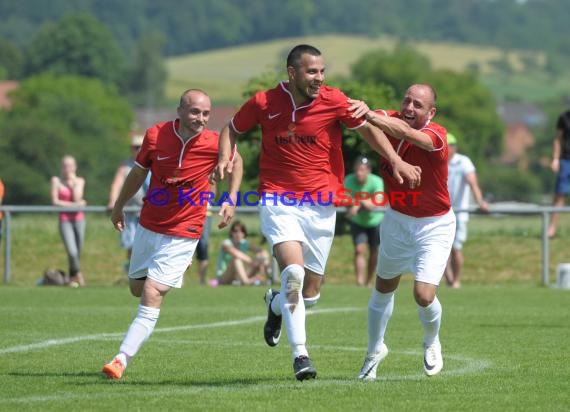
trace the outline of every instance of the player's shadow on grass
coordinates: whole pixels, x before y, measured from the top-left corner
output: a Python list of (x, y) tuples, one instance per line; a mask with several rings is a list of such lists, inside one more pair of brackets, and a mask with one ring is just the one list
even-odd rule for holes
[(49, 377), (53, 378), (60, 377), (75, 377), (73, 378), (81, 377), (85, 377), (104, 376), (100, 373), (95, 373), (91, 371), (57, 372), (33, 372), (15, 371), (13, 372), (8, 372), (2, 375), (5, 375), (15, 377)]
[(235, 387), (244, 386), (242, 387), (252, 386), (256, 386), (267, 382), (267, 380), (259, 377), (228, 379), (214, 379), (216, 378), (208, 379), (185, 378), (175, 379), (177, 378), (168, 379), (144, 380), (137, 377), (125, 377), (119, 381), (111, 381), (112, 384), (118, 383), (135, 387), (142, 386), (160, 386), (164, 385), (171, 386), (196, 387), (225, 387), (230, 386)]
[[(119, 380), (112, 380), (108, 378), (101, 372), (91, 371), (57, 372), (31, 372), (20, 371), (8, 372), (2, 375), (13, 377), (32, 378), (95, 378), (96, 381), (90, 380), (76, 381), (73, 385), (82, 386), (91, 385), (100, 383), (107, 384), (117, 384), (135, 386), (143, 386), (166, 385), (173, 386), (177, 385), (182, 386), (218, 387), (232, 385), (244, 386), (257, 385), (268, 382), (268, 379), (263, 377), (250, 377), (231, 379), (198, 379), (182, 377), (178, 379), (174, 378), (150, 380), (139, 379), (136, 375), (126, 376)], [(281, 380), (277, 378), (275, 381)]]
[(533, 323), (499, 323), (495, 324), (487, 323), (476, 325), (483, 328), (496, 328), (519, 329), (549, 329), (566, 328), (569, 326), (566, 324), (555, 324)]

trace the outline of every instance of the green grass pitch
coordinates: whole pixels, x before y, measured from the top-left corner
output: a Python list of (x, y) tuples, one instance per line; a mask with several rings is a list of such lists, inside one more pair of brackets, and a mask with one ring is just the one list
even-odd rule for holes
[(570, 399), (568, 384), (570, 373), (568, 292), (534, 285), (474, 285), (457, 290), (441, 288), (440, 295), (444, 310), (441, 338), (444, 352), (444, 370), (436, 378), (424, 376), (422, 368), (421, 331), (411, 293), (411, 281), (403, 281), (396, 296), (396, 305), (386, 338), (390, 353), (379, 369), (377, 382), (366, 383), (355, 380), (366, 350), (366, 308), (370, 290), (349, 285), (324, 284), (321, 300), (307, 318), (308, 348), (319, 375), (315, 381), (297, 382), (293, 377), (290, 351), (285, 338), (276, 349), (266, 346), (261, 335), (265, 312), (261, 287), (208, 287), (188, 285), (167, 295), (155, 332), (132, 361), (121, 381), (108, 381), (99, 370), (115, 353), (136, 311), (137, 299), (130, 296), (125, 286), (94, 286), (83, 289), (23, 287), (0, 287), (0, 411), (121, 410), (264, 411), (353, 411), (376, 410), (475, 411), (568, 410)]

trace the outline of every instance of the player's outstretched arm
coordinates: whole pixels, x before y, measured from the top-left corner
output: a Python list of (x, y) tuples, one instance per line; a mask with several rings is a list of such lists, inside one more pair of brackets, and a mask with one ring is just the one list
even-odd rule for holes
[(219, 140), (218, 163), (215, 169), (215, 176), (216, 180), (220, 181), (224, 179), (226, 173), (232, 173), (234, 163), (230, 161), (231, 155), (235, 150), (237, 134), (229, 122), (220, 132)]
[(413, 189), (419, 186), (421, 182), (421, 168), (410, 164), (402, 160), (396, 153), (384, 133), (379, 129), (369, 124), (365, 124), (357, 130), (365, 141), (391, 165), (393, 171), (393, 175), (400, 184), (404, 183), (404, 180), (407, 180), (411, 189)]
[(227, 226), (235, 214), (235, 210), (237, 203), (238, 192), (240, 187), (243, 175), (243, 161), (240, 155), (236, 151), (232, 163), (232, 172), (228, 174), (229, 178), (229, 183), (228, 194), (230, 200), (222, 203), (219, 214), (222, 220), (217, 227), (221, 229)]
[(413, 128), (407, 123), (399, 118), (382, 115), (375, 112), (368, 107), (365, 102), (359, 100), (349, 99), (348, 102), (352, 105), (348, 110), (353, 112), (352, 116), (356, 118), (363, 117), (369, 122), (394, 138), (407, 141), (416, 146), (428, 151), (431, 151), (435, 149), (432, 139), (425, 133), (419, 130)]

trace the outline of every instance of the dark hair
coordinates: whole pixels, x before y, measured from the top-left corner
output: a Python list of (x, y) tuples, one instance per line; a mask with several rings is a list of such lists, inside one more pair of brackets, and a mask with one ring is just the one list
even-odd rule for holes
[(353, 165), (354, 167), (362, 165), (365, 165), (370, 168), (372, 167), (370, 159), (366, 156), (362, 155), (359, 155), (355, 160)]
[(287, 57), (287, 63), (286, 61), (287, 68), (291, 66), (298, 69), (301, 58), (303, 54), (309, 54), (313, 56), (320, 56), (321, 52), (315, 47), (310, 45), (305, 44), (301, 44), (294, 47), (289, 53)]
[(230, 232), (233, 232), (236, 227), (238, 227), (243, 231), (244, 235), (244, 237), (247, 237), (248, 234), (245, 225), (239, 220), (235, 220), (237, 221), (234, 221), (230, 228)]

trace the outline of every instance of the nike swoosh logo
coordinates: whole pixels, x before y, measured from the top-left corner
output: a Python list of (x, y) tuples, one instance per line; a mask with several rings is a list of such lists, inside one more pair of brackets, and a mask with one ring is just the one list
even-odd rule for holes
[(429, 365), (424, 357), (424, 366), (425, 366), (427, 370), (431, 370), (435, 368), (436, 365), (435, 364), (433, 365)]
[(169, 156), (164, 157), (158, 156), (157, 155), (157, 160), (159, 161), (168, 159), (169, 158), (171, 157)]
[(363, 375), (363, 377), (368, 377), (373, 369), (374, 367), (374, 365), (372, 365)]
[(275, 114), (269, 114), (268, 116), (269, 120), (273, 119), (280, 115), (282, 113), (277, 113)]

